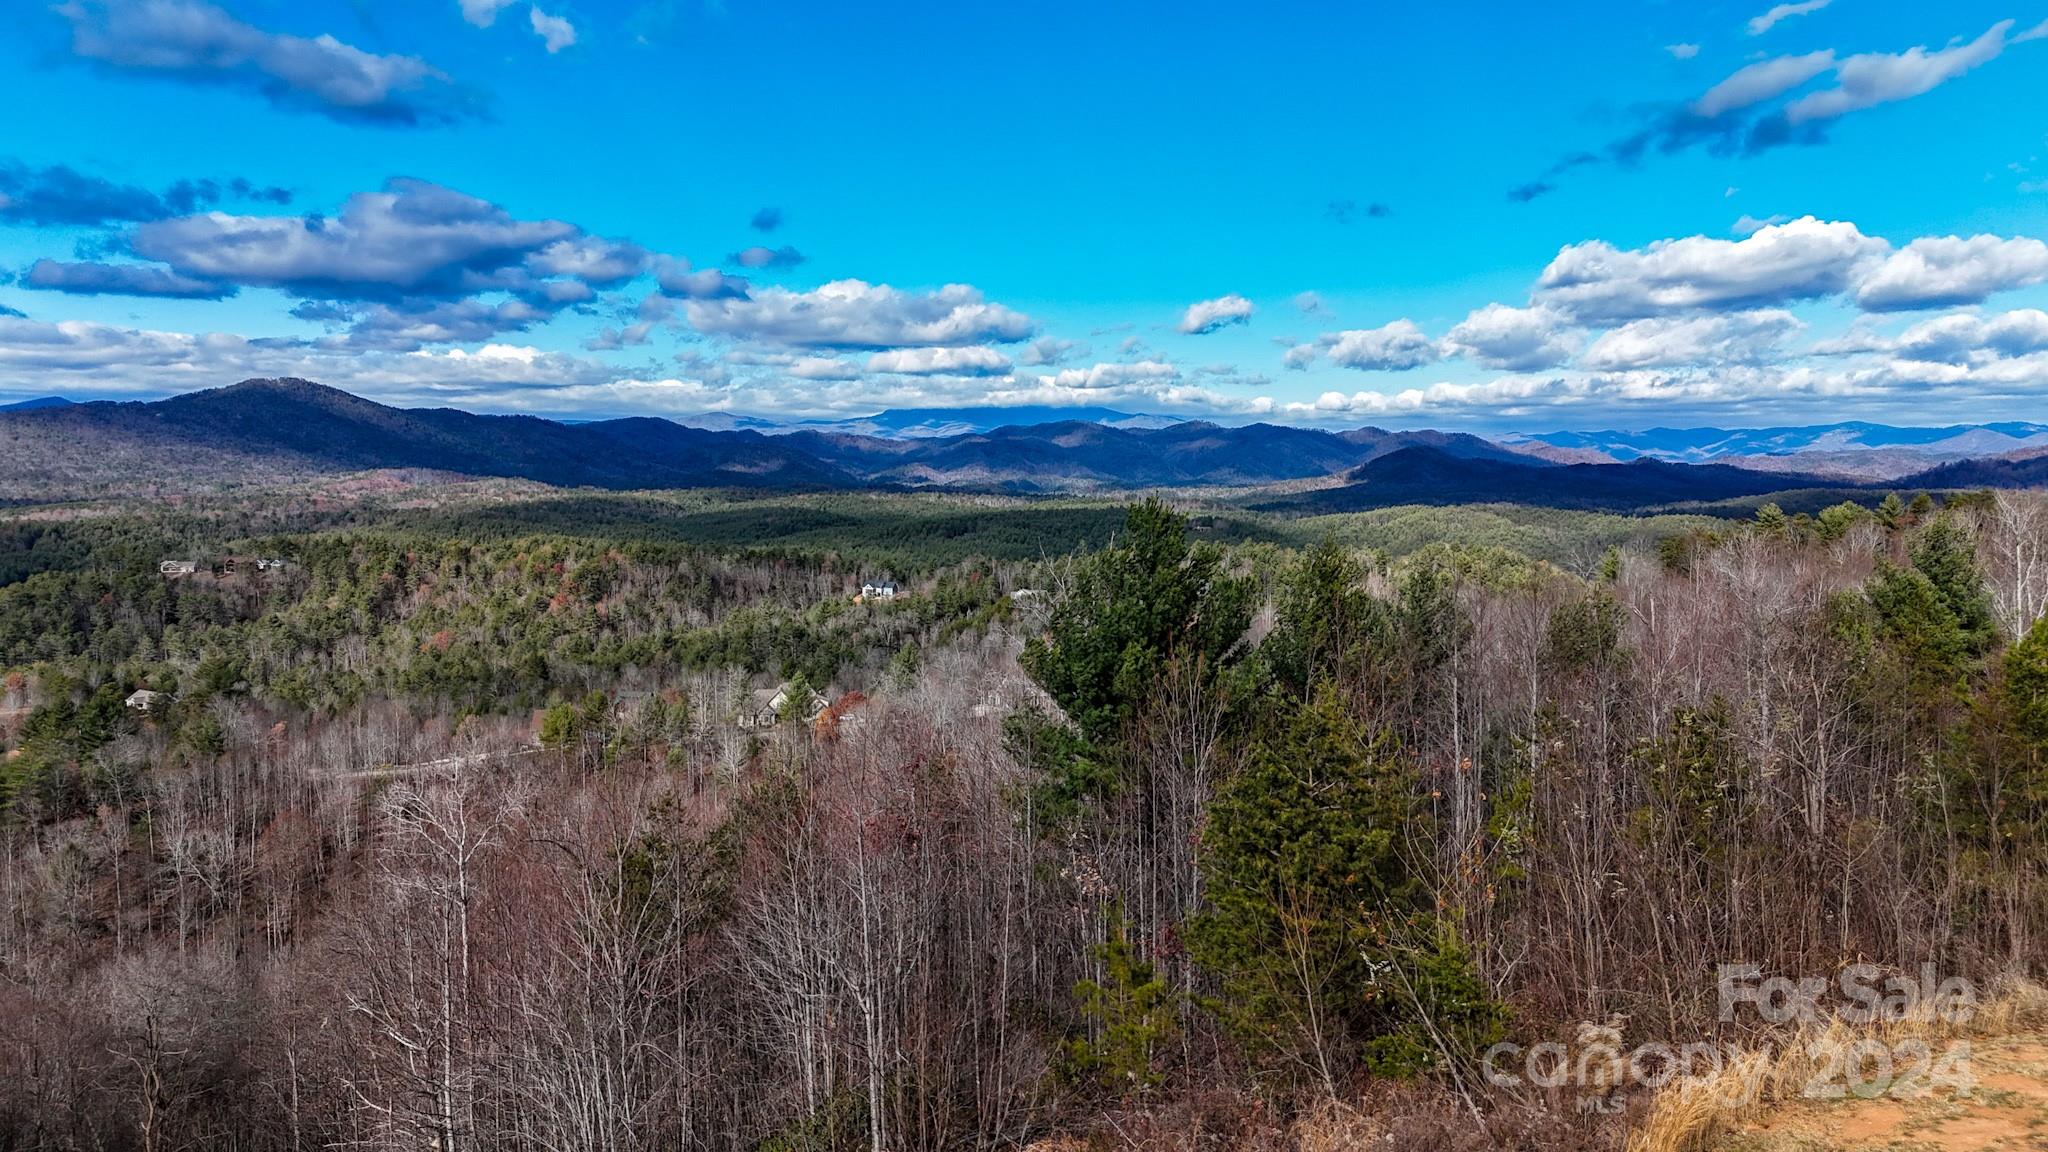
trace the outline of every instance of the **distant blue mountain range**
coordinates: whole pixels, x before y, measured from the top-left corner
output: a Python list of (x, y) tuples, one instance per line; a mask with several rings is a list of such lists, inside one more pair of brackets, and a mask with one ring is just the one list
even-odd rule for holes
[(677, 424), (713, 431), (756, 431), (768, 434), (808, 431), (903, 439), (940, 437), (989, 432), (1000, 427), (1024, 427), (1051, 423), (1076, 422), (1123, 428), (1162, 428), (1183, 422), (1188, 418), (1129, 413), (1102, 407), (1065, 407), (1036, 405), (1008, 407), (974, 407), (889, 409), (873, 415), (832, 420), (818, 419), (781, 420), (759, 416), (714, 412), (674, 418)]
[[(2005, 422), (1924, 428), (1851, 421), (1821, 425), (1736, 429), (1712, 427), (1501, 434), (1487, 438), (1525, 450), (1539, 445), (1580, 453), (1596, 453), (1623, 462), (1641, 458), (1696, 463), (1731, 457), (1785, 456), (1800, 453), (1847, 453), (1884, 450), (1912, 452), (1947, 459), (1995, 455), (2048, 446), (2048, 424)], [(673, 418), (677, 424), (713, 431), (755, 431), (770, 435), (804, 432), (912, 439), (981, 434), (1003, 427), (1027, 427), (1055, 423), (1085, 423), (1125, 429), (1158, 429), (1184, 422), (1190, 417), (1128, 412), (1104, 407), (982, 407), (889, 409), (872, 415), (837, 419), (793, 419), (715, 412)]]
[(449, 408), (397, 409), (300, 379), (258, 380), (153, 402), (34, 403), (0, 415), (10, 454), (0, 458), (0, 488), (55, 477), (99, 491), (149, 478), (152, 461), (168, 461), (219, 478), (400, 468), (526, 479), (563, 487), (825, 489), (893, 486), (1038, 492), (1203, 486), (1298, 486), (1269, 507), (1337, 511), (1402, 503), (1493, 501), (1630, 510), (1749, 497), (1774, 491), (2038, 485), (2048, 481), (2048, 426), (2021, 423), (1908, 430), (1866, 423), (1752, 430), (1700, 429), (1556, 434), (1489, 440), (1466, 433), (1362, 428), (1340, 431), (1256, 423), (1230, 426), (1095, 408), (904, 409), (851, 420), (792, 423), (719, 415), (709, 428), (648, 416), (574, 423), (524, 416), (482, 415)]
[[(2016, 421), (1906, 428), (1858, 420), (1829, 424), (1756, 428), (1698, 427), (1498, 434), (1466, 440), (1489, 440), (1509, 451), (1558, 463), (1627, 462), (1642, 459), (1679, 463), (1728, 462), (1775, 471), (1809, 470), (1819, 474), (1885, 479), (1959, 461), (2048, 451), (2048, 423)], [(1011, 406), (901, 408), (839, 419), (777, 417), (716, 411), (671, 418), (664, 422), (713, 433), (749, 432), (771, 437), (850, 437), (912, 441), (988, 435), (999, 430), (1081, 425), (1128, 431), (1160, 430), (1191, 422), (1190, 417), (1128, 412), (1109, 407)], [(0, 413), (76, 406), (64, 397), (50, 396), (0, 404)], [(599, 418), (553, 422), (574, 427), (621, 423)], [(1242, 422), (1226, 420), (1206, 426), (1232, 429)]]
[(1750, 429), (1698, 428), (1681, 429), (1655, 428), (1642, 431), (1567, 431), (1498, 437), (1506, 444), (1540, 443), (1557, 448), (1598, 452), (1622, 461), (1645, 457), (1678, 462), (1702, 462), (1729, 456), (1784, 455), (1805, 452), (1842, 452), (1901, 449), (1942, 456), (1983, 456), (2048, 446), (2048, 424), (2009, 422), (1928, 428), (1891, 426), (1865, 422), (1844, 422), (1823, 425)]

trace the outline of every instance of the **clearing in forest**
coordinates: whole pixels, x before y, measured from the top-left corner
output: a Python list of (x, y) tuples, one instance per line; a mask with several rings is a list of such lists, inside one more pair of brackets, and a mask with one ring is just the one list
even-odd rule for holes
[(1977, 1083), (1967, 1095), (1942, 1089), (1914, 1099), (1877, 1098), (1787, 1102), (1760, 1115), (1714, 1145), (1715, 1152), (1991, 1152), (2048, 1149), (2048, 1036), (2032, 1034), (1971, 1041), (1971, 1072)]

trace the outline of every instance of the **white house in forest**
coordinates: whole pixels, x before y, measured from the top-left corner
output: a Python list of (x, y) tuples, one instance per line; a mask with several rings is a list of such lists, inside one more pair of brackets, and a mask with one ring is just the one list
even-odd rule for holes
[(125, 699), (125, 705), (130, 709), (147, 714), (169, 702), (168, 694), (146, 689), (139, 689)]
[(898, 587), (893, 581), (864, 582), (858, 599), (863, 602), (879, 600), (888, 601), (897, 598), (899, 591)]

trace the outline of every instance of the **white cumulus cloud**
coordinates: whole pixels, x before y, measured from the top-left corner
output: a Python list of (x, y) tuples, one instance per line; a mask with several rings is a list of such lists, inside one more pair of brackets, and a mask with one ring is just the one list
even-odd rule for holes
[(1181, 333), (1191, 335), (1209, 334), (1227, 326), (1248, 322), (1255, 309), (1252, 303), (1243, 296), (1233, 294), (1198, 302), (1188, 307), (1177, 327)]
[(530, 8), (530, 21), (533, 31), (543, 39), (546, 50), (551, 56), (577, 44), (577, 33), (570, 21), (563, 17), (546, 14), (536, 5)]
[(2032, 238), (2001, 238), (1990, 234), (1971, 237), (1925, 237), (1914, 240), (1873, 268), (1856, 286), (1856, 301), (1867, 310), (1882, 311), (1977, 303), (1996, 292), (2034, 285), (2048, 279), (2048, 244)]
[(912, 375), (964, 375), (969, 376), (998, 375), (1009, 372), (1012, 366), (1008, 358), (993, 348), (982, 346), (961, 347), (928, 347), (893, 349), (874, 353), (867, 361), (868, 371)]
[(1363, 370), (1404, 371), (1433, 363), (1442, 358), (1443, 350), (1412, 321), (1401, 319), (1374, 329), (1349, 330), (1325, 335), (1318, 342), (1332, 363), (1342, 367)]
[(1579, 359), (1581, 367), (1602, 371), (1728, 363), (1763, 363), (1775, 358), (1785, 339), (1805, 327), (1795, 316), (1783, 310), (1768, 309), (1746, 312), (1685, 317), (1661, 317), (1636, 320), (1600, 335)]
[(1449, 348), (1489, 368), (1511, 371), (1534, 371), (1553, 367), (1568, 360), (1578, 342), (1568, 330), (1569, 324), (1560, 314), (1543, 307), (1517, 308), (1494, 303), (1473, 311), (1447, 335)]
[(1089, 392), (1124, 388), (1180, 379), (1179, 369), (1170, 363), (1148, 360), (1129, 363), (1099, 363), (1084, 369), (1065, 369), (1053, 376), (1038, 378), (1059, 389)]
[(771, 287), (742, 296), (688, 300), (683, 307), (690, 324), (702, 333), (797, 347), (830, 347), (877, 350), (916, 345), (958, 345), (1013, 342), (1029, 338), (1036, 328), (1030, 318), (1007, 307), (987, 302), (979, 291), (968, 285), (948, 285), (934, 292), (910, 292), (853, 279), (832, 281), (806, 293)]
[(1699, 308), (1753, 308), (1834, 295), (1846, 291), (1862, 267), (1883, 257), (1890, 247), (1884, 240), (1863, 234), (1852, 222), (1828, 222), (1809, 217), (1760, 228), (1740, 241), (1699, 236), (1662, 240), (1640, 249), (1624, 250), (1598, 239), (1565, 247), (1539, 276), (1535, 299), (1583, 323), (1621, 321)]
[(1966, 312), (1953, 313), (1917, 323), (1890, 341), (1872, 341), (1868, 349), (1887, 352), (1903, 360), (1943, 363), (1961, 363), (2030, 356), (2048, 351), (2048, 313), (2037, 309), (2022, 309), (1988, 317)]

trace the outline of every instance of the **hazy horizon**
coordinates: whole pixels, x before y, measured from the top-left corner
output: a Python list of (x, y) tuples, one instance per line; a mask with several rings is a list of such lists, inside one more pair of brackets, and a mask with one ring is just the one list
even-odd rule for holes
[[(778, 429), (855, 424), (890, 416), (967, 417), (986, 414), (991, 424), (1013, 423), (1023, 425), (1106, 417), (1144, 421), (1204, 421), (1230, 427), (1269, 423), (1333, 432), (1372, 427), (1398, 431), (1457, 431), (1497, 440), (1551, 436), (1608, 434), (1635, 436), (1663, 433), (1783, 431), (1806, 431), (1863, 425), (1905, 432), (1955, 431), (2002, 426), (2048, 427), (2048, 423), (2020, 419), (1915, 423), (1851, 419), (1769, 424), (1721, 423), (1485, 427), (1431, 424), (1416, 418), (1288, 420), (1267, 416), (1224, 413), (1180, 412), (1098, 403), (1061, 406), (1033, 402), (896, 406), (819, 416), (792, 415), (727, 409), (704, 409), (692, 412), (650, 412), (616, 411), (553, 412), (439, 401), (429, 397), (417, 403), (391, 403), (398, 408), (450, 408), (479, 415), (532, 416), (557, 422), (584, 423), (649, 416), (681, 422), (718, 417), (773, 426)], [(254, 378), (177, 392), (79, 399), (52, 393), (0, 399), (0, 410), (51, 401), (73, 404), (104, 401), (150, 403), (277, 378)], [(1005, 413), (1021, 414), (1016, 421), (1002, 419)]]

